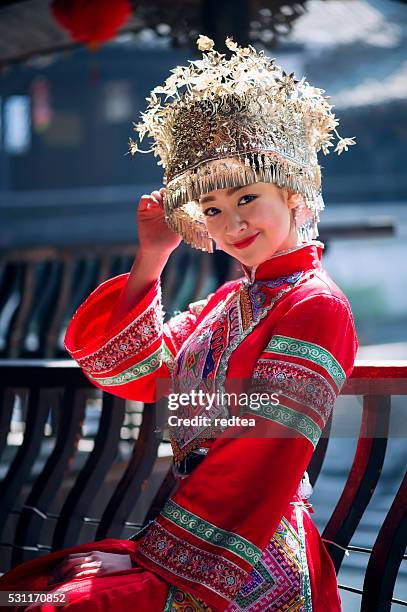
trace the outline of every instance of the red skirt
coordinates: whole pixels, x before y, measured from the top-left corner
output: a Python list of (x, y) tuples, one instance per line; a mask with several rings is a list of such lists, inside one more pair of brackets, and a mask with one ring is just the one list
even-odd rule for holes
[[(37, 612), (57, 612), (62, 609), (71, 612), (105, 612), (127, 610), (137, 610), (137, 612), (148, 612), (164, 610), (169, 588), (169, 584), (155, 574), (140, 567), (125, 570), (104, 576), (88, 578), (82, 577), (55, 585), (49, 586), (48, 581), (53, 569), (63, 558), (72, 553), (97, 551), (133, 555), (137, 547), (137, 542), (128, 540), (106, 539), (61, 550), (22, 564), (8, 571), (0, 580), (0, 591), (46, 591), (54, 593), (66, 593), (68, 602), (64, 607), (47, 604), (26, 607), (27, 611), (33, 609)], [(24, 607), (1, 607), (1, 612), (22, 611)]]
[[(164, 610), (168, 597), (170, 584), (154, 573), (139, 566), (104, 576), (88, 578), (82, 577), (55, 585), (48, 586), (48, 582), (53, 569), (66, 555), (82, 552), (98, 551), (130, 555), (133, 560), (139, 541), (112, 539), (106, 539), (76, 546), (43, 556), (15, 567), (0, 578), (0, 591), (46, 591), (54, 593), (66, 593), (69, 603), (63, 607), (47, 604), (25, 608), (41, 612), (57, 612), (62, 609), (71, 612), (110, 612), (115, 611), (159, 612)], [(316, 527), (308, 513), (304, 512), (304, 530), (306, 534), (306, 553), (310, 579), (313, 612), (340, 612), (342, 608), (338, 591), (334, 566)], [(21, 612), (25, 607), (0, 607), (0, 612)], [(213, 607), (208, 608), (213, 612), (221, 612)], [(189, 606), (184, 609), (194, 609)]]

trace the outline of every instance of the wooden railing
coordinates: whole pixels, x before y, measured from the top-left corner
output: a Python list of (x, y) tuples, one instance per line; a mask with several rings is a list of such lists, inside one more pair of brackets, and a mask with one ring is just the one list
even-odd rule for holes
[[(326, 545), (338, 573), (344, 557), (344, 549), (370, 555), (364, 579), (363, 590), (341, 584), (340, 588), (361, 594), (361, 611), (388, 610), (392, 602), (407, 606), (407, 601), (392, 599), (393, 590), (401, 562), (407, 559), (405, 552), (407, 544), (407, 473), (404, 477), (378, 534), (372, 549), (353, 546), (349, 544), (372, 497), (379, 480), (386, 454), (391, 411), (391, 396), (407, 395), (407, 364), (398, 362), (358, 362), (351, 377), (346, 383), (342, 391), (343, 395), (355, 395), (363, 397), (363, 408), (357, 446), (347, 481), (333, 512), (321, 536), (338, 544), (344, 548), (328, 544)], [(320, 470), (326, 449), (326, 442), (321, 449), (317, 448), (314, 456)], [(316, 473), (309, 477), (315, 482)]]
[[(0, 364), (0, 466), (5, 473), (0, 488), (0, 571), (49, 551), (87, 541), (109, 537), (128, 537), (159, 511), (175, 484), (170, 468), (170, 454), (162, 444), (155, 427), (155, 405), (126, 405), (125, 401), (94, 389), (78, 367), (71, 361), (50, 361), (2, 360)], [(362, 590), (340, 584), (341, 589), (361, 594), (361, 610), (375, 611), (389, 610), (392, 602), (407, 605), (405, 601), (392, 599), (395, 582), (407, 543), (407, 477), (403, 479), (379, 531), (372, 549), (356, 547), (349, 544), (371, 499), (380, 476), (386, 452), (392, 395), (407, 395), (407, 363), (357, 363), (352, 376), (344, 386), (342, 394), (363, 396), (363, 409), (356, 451), (344, 488), (321, 537), (343, 547), (370, 556)], [(317, 480), (323, 466), (331, 429), (331, 420), (325, 429), (308, 468), (312, 485), (318, 487)], [(338, 573), (345, 551), (327, 542), (327, 547)], [(133, 436), (123, 452), (123, 424), (134, 419)], [(84, 416), (91, 406), (99, 417), (92, 433), (85, 433), (91, 419)]]
[[(130, 270), (136, 250), (135, 243), (99, 246), (46, 247), (42, 248), (7, 250), (0, 254), (0, 358), (67, 358), (62, 341), (69, 321), (77, 308), (96, 286), (107, 279)], [(191, 250), (183, 244), (172, 254), (170, 265), (166, 266), (161, 278), (167, 310), (180, 307), (184, 303), (202, 298), (211, 275), (216, 284), (216, 270), (209, 270), (212, 263), (209, 256)], [(188, 286), (184, 281), (188, 279)]]

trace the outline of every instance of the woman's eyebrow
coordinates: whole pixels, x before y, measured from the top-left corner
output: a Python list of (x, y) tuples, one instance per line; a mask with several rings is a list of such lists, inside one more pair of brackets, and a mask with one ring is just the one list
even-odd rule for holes
[[(245, 186), (237, 187), (232, 188), (227, 190), (226, 193), (228, 196), (231, 195), (237, 191), (242, 189), (246, 187), (246, 184)], [(200, 200), (200, 204), (205, 204), (203, 203), (215, 201), (215, 198), (212, 196), (206, 196)]]

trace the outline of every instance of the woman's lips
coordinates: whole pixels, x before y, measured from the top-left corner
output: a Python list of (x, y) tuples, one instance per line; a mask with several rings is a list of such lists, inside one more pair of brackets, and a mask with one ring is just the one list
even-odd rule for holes
[(258, 233), (243, 240), (238, 242), (233, 243), (232, 247), (233, 246), (239, 249), (241, 249), (245, 248), (253, 243), (258, 236), (259, 232)]

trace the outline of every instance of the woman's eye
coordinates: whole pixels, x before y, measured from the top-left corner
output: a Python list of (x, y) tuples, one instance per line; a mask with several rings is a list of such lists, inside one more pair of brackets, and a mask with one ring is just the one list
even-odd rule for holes
[(203, 214), (206, 216), (214, 216), (220, 212), (216, 207), (209, 207), (205, 209), (204, 208)]
[(258, 197), (256, 195), (248, 194), (239, 199), (238, 205), (239, 204), (241, 203), (245, 204), (249, 203)]

